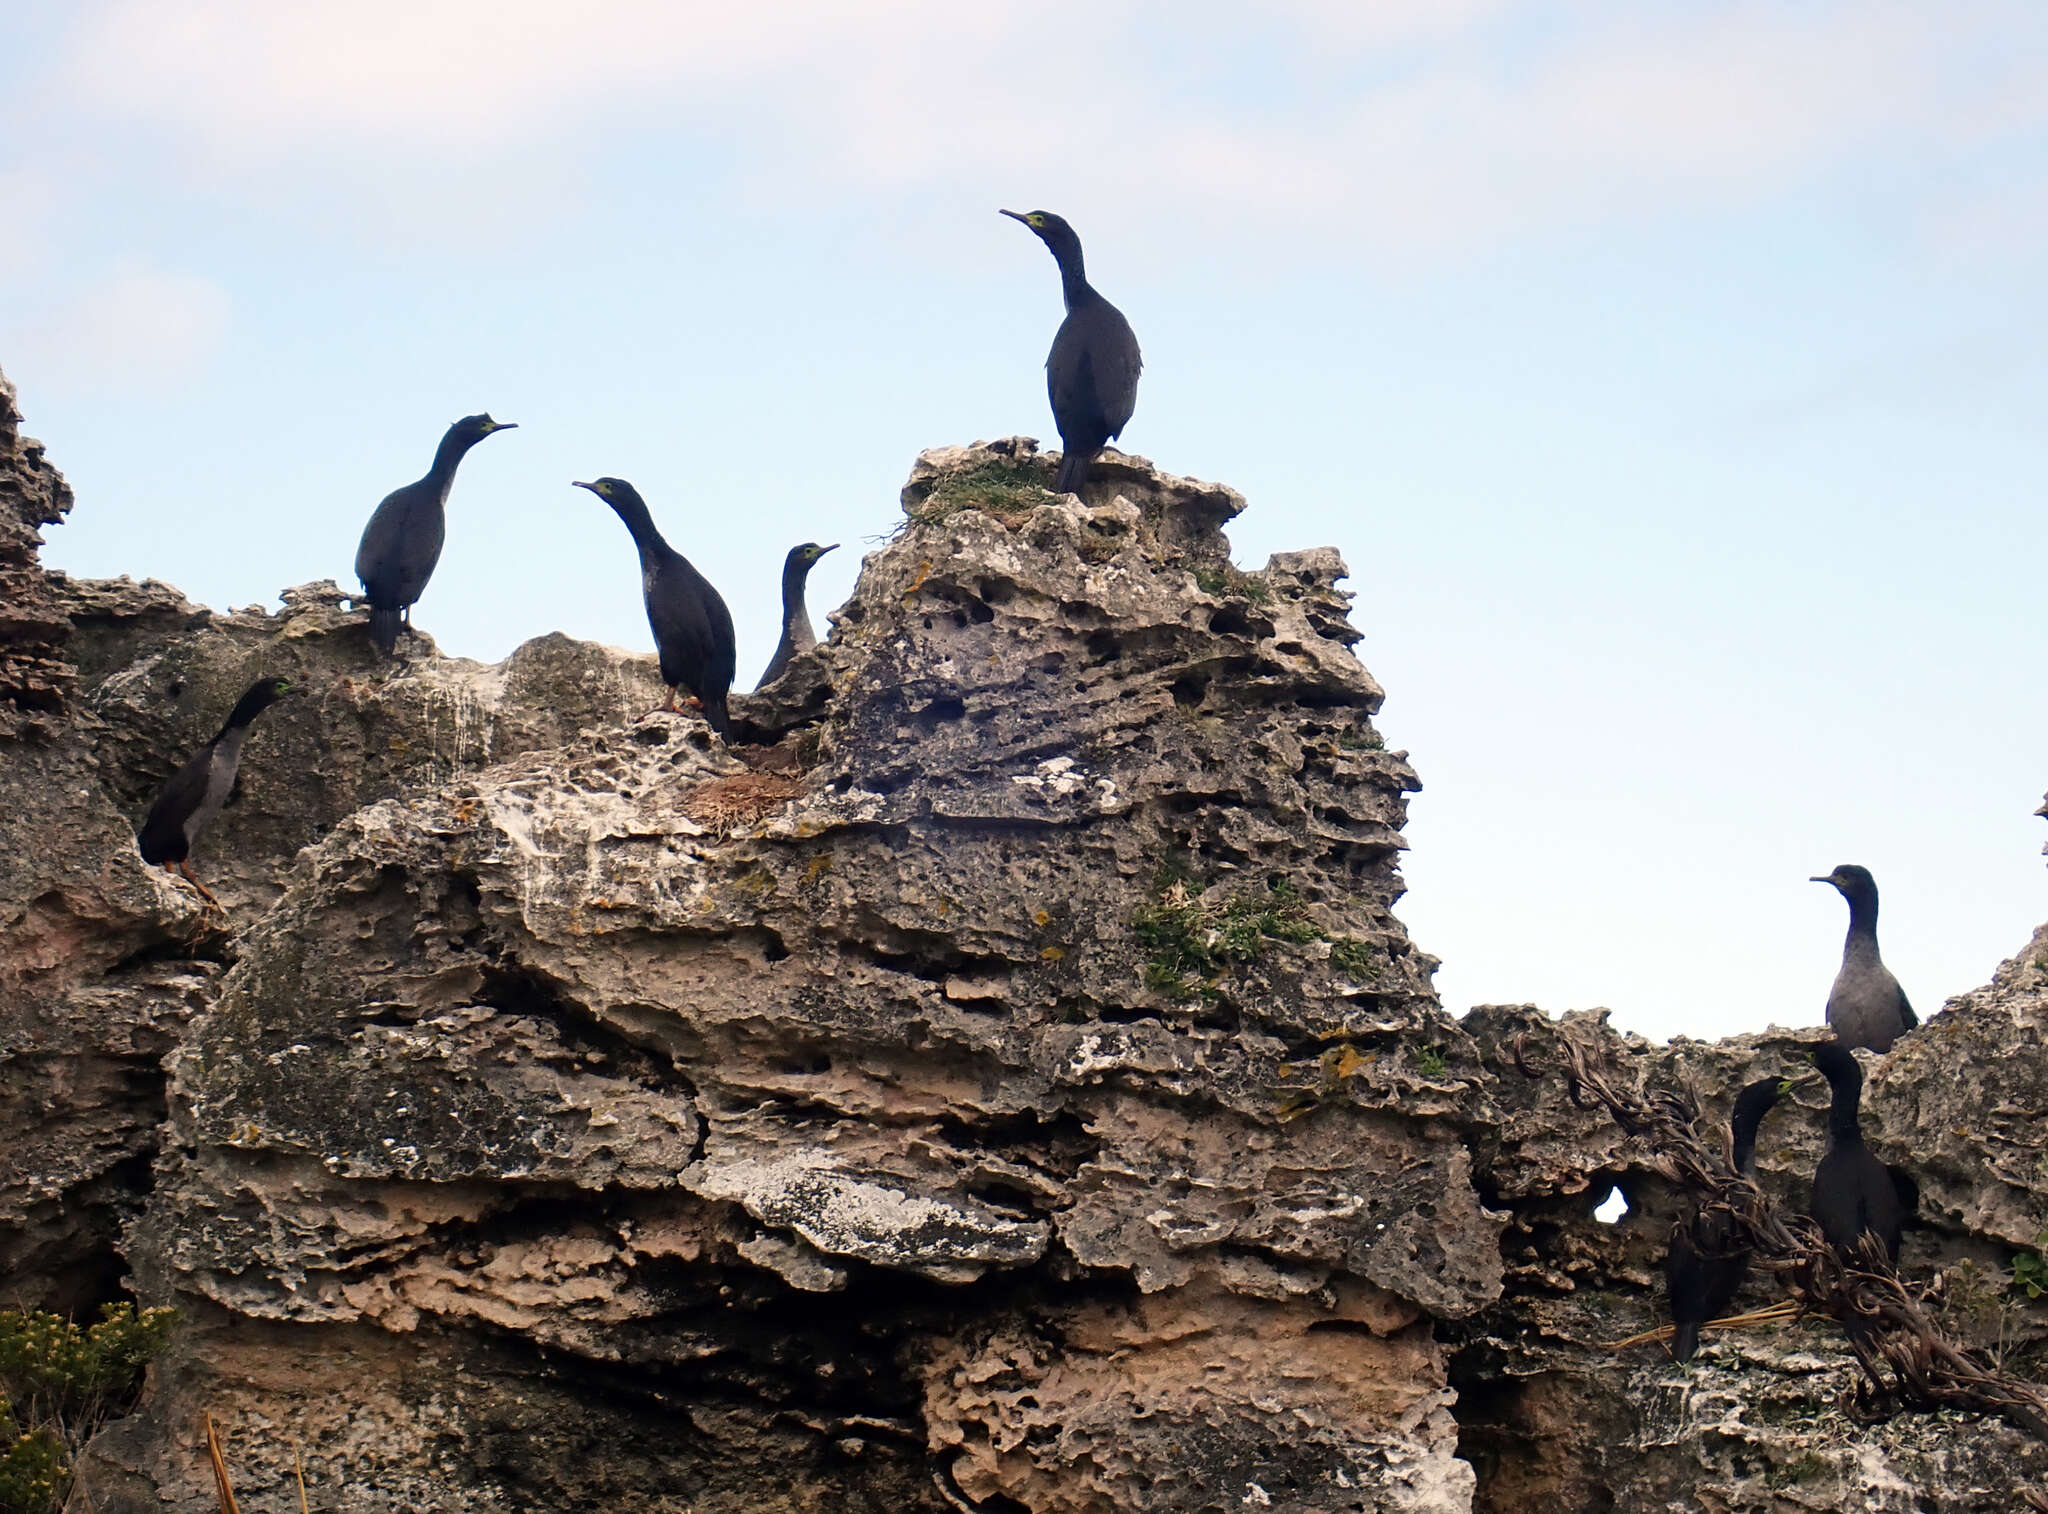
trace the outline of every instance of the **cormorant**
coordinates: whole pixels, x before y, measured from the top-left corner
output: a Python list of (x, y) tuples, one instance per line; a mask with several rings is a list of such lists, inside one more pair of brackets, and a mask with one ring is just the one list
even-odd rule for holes
[(183, 876), (217, 910), (219, 903), (191, 872), (188, 862), (190, 849), (223, 808), (235, 784), (242, 744), (254, 719), (294, 687), (285, 677), (258, 680), (240, 699), (219, 732), (175, 773), (151, 808), (137, 838), (144, 862)]
[(1086, 281), (1080, 239), (1063, 217), (1042, 211), (1023, 213), (1003, 209), (1002, 214), (1021, 221), (1042, 239), (1059, 264), (1067, 314), (1055, 337), (1047, 361), (1048, 394), (1064, 449), (1055, 492), (1078, 493), (1085, 482), (1090, 464), (1107, 442), (1118, 437), (1133, 413), (1142, 360), (1137, 340), (1126, 318)]
[(1857, 865), (1839, 865), (1829, 874), (1809, 880), (1833, 885), (1849, 903), (1850, 921), (1842, 962), (1827, 1003), (1826, 1020), (1844, 1047), (1869, 1049), (1882, 1055), (1890, 1050), (1896, 1038), (1920, 1023), (1897, 981), (1880, 959), (1876, 930), (1879, 903), (1877, 887), (1869, 870)]
[(757, 684), (757, 690), (775, 681), (784, 671), (795, 655), (817, 644), (807, 612), (804, 598), (807, 576), (816, 561), (838, 545), (821, 546), (815, 543), (805, 543), (791, 549), (785, 560), (781, 585), (783, 620), (780, 638), (771, 660)]
[(394, 652), (401, 623), (409, 627), (409, 608), (420, 598), (439, 558), (445, 539), (445, 505), (457, 467), (470, 448), (489, 435), (517, 424), (496, 422), (486, 413), (458, 419), (444, 434), (427, 475), (388, 494), (373, 513), (360, 540), (355, 567), (371, 609), (370, 629), (373, 642), (387, 657)]
[(723, 735), (729, 728), (727, 698), (735, 673), (736, 641), (729, 610), (717, 591), (687, 559), (668, 545), (653, 522), (646, 504), (631, 484), (615, 477), (574, 484), (591, 491), (614, 509), (632, 535), (640, 556), (645, 607), (659, 656), (661, 675), (670, 692), (663, 711), (676, 712), (676, 688), (687, 688), (714, 731)]
[(1896, 1261), (1905, 1224), (1911, 1215), (1905, 1198), (1911, 1179), (1879, 1160), (1864, 1143), (1860, 1129), (1859, 1106), (1863, 1075), (1852, 1050), (1830, 1043), (1814, 1048), (1813, 1059), (1830, 1084), (1829, 1145), (1814, 1174), (1810, 1210), (1828, 1242), (1843, 1256), (1853, 1255), (1864, 1231), (1875, 1233), (1889, 1259)]
[[(1671, 1352), (1676, 1361), (1687, 1361), (1695, 1354), (1700, 1324), (1724, 1316), (1745, 1278), (1750, 1262), (1749, 1250), (1739, 1244), (1735, 1228), (1726, 1212), (1696, 1213), (1674, 1225), (1666, 1267), (1666, 1279), (1674, 1326)], [(1763, 1118), (1790, 1085), (1788, 1079), (1770, 1078), (1745, 1086), (1735, 1101), (1730, 1125), (1735, 1171), (1745, 1177), (1755, 1180), (1754, 1141)]]

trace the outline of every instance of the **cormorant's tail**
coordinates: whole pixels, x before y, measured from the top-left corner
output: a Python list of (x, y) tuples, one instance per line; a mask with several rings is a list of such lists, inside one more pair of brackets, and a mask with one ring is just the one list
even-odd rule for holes
[(394, 608), (389, 609), (373, 607), (370, 614), (369, 627), (372, 641), (384, 656), (393, 656), (401, 625), (401, 610)]
[(727, 705), (728, 695), (722, 692), (714, 697), (701, 700), (704, 714), (713, 731), (724, 737), (730, 729), (730, 718)]
[(1693, 1321), (1674, 1321), (1674, 1333), (1671, 1343), (1671, 1352), (1674, 1359), (1681, 1362), (1690, 1360), (1696, 1352), (1700, 1325)]
[(1061, 494), (1079, 494), (1087, 479), (1090, 467), (1100, 448), (1084, 450), (1070, 448), (1063, 453), (1058, 475), (1055, 492)]

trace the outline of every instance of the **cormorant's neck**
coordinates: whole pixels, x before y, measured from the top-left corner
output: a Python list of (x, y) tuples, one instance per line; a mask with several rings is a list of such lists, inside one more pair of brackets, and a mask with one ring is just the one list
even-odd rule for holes
[(1755, 1145), (1758, 1132), (1765, 1111), (1759, 1110), (1753, 1116), (1746, 1112), (1738, 1116), (1732, 1126), (1734, 1166), (1737, 1172), (1747, 1176), (1753, 1176), (1755, 1163)]
[(1877, 901), (1870, 897), (1857, 897), (1850, 900), (1851, 918), (1844, 945), (1844, 963), (1871, 964), (1881, 962), (1876, 931)]
[(450, 432), (442, 439), (427, 477), (431, 481), (444, 486), (451, 482), (458, 465), (477, 439)]
[(1100, 298), (1086, 280), (1083, 255), (1078, 237), (1068, 233), (1050, 238), (1046, 243), (1060, 270), (1065, 305), (1069, 311)]
[(231, 715), (214, 739), (213, 744), (216, 751), (231, 757), (238, 753), (254, 719), (253, 715), (244, 717), (238, 711)]
[(1844, 1146), (1862, 1144), (1859, 1113), (1861, 1088), (1859, 1084), (1846, 1081), (1833, 1085), (1828, 1126), (1833, 1145)]
[(637, 499), (612, 498), (608, 501), (629, 530), (644, 560), (658, 560), (675, 555), (656, 526), (644, 501)]
[(1071, 261), (1065, 256), (1060, 257), (1063, 299), (1066, 309), (1070, 312), (1087, 304), (1098, 301), (1102, 298), (1085, 279), (1080, 251), (1076, 248), (1071, 255)]
[(268, 707), (268, 702), (252, 704), (246, 699), (238, 703), (215, 738), (216, 743), (225, 741), (232, 736), (237, 747), (254, 720)]
[(811, 564), (798, 559), (785, 562), (781, 589), (784, 626), (788, 626), (806, 618), (805, 593), (807, 577)]

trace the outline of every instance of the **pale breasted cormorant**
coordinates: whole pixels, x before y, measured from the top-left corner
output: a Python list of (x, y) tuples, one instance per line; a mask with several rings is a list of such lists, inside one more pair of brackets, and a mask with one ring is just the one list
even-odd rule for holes
[[(1700, 1324), (1725, 1315), (1749, 1270), (1750, 1252), (1740, 1242), (1729, 1214), (1711, 1210), (1686, 1216), (1674, 1225), (1665, 1269), (1674, 1327), (1670, 1351), (1677, 1361), (1687, 1361), (1695, 1354)], [(1747, 1085), (1736, 1098), (1730, 1124), (1735, 1172), (1755, 1181), (1755, 1139), (1763, 1118), (1790, 1085), (1789, 1080), (1770, 1078)]]
[(1023, 213), (1005, 210), (1000, 213), (1020, 221), (1041, 237), (1059, 266), (1067, 315), (1057, 332), (1046, 363), (1049, 398), (1064, 449), (1055, 492), (1077, 494), (1085, 483), (1091, 462), (1107, 442), (1118, 437), (1133, 413), (1142, 360), (1135, 334), (1125, 317), (1086, 281), (1080, 239), (1063, 217), (1042, 211)]
[(837, 544), (822, 546), (815, 543), (804, 543), (791, 549), (786, 557), (781, 584), (782, 606), (782, 627), (779, 641), (771, 660), (757, 684), (757, 690), (775, 681), (784, 671), (794, 656), (815, 646), (816, 640), (805, 606), (805, 587), (808, 573), (819, 558), (836, 548)]
[(1839, 865), (1829, 874), (1809, 880), (1832, 884), (1849, 903), (1850, 921), (1841, 965), (1826, 1006), (1826, 1020), (1843, 1046), (1887, 1053), (1897, 1037), (1919, 1023), (1898, 982), (1881, 961), (1877, 939), (1878, 891), (1870, 871), (1858, 865)]
[(1833, 1090), (1828, 1123), (1829, 1145), (1814, 1174), (1810, 1210), (1828, 1242), (1843, 1256), (1852, 1256), (1864, 1231), (1876, 1234), (1888, 1258), (1895, 1261), (1910, 1212), (1906, 1196), (1911, 1180), (1878, 1159), (1864, 1143), (1860, 1128), (1859, 1107), (1863, 1076), (1853, 1052), (1838, 1044), (1818, 1045), (1811, 1055)]
[(630, 483), (614, 477), (574, 484), (591, 491), (610, 506), (628, 527), (639, 553), (646, 613), (657, 646), (661, 675), (670, 692), (663, 711), (676, 712), (676, 688), (688, 689), (714, 731), (723, 734), (729, 729), (727, 698), (735, 673), (736, 641), (729, 609), (715, 588), (661, 537), (642, 498)]
[(371, 610), (370, 629), (373, 642), (387, 656), (393, 653), (402, 623), (409, 628), (409, 608), (420, 598), (442, 552), (445, 536), (445, 505), (459, 463), (473, 445), (497, 431), (516, 428), (516, 423), (497, 423), (486, 413), (458, 419), (444, 434), (427, 475), (388, 494), (373, 513), (361, 537), (354, 567)]
[(219, 909), (218, 902), (190, 871), (188, 859), (192, 845), (219, 814), (234, 788), (242, 746), (252, 721), (294, 687), (285, 677), (258, 680), (240, 699), (217, 735), (197, 752), (175, 773), (151, 808), (137, 838), (144, 862), (183, 876), (209, 904)]

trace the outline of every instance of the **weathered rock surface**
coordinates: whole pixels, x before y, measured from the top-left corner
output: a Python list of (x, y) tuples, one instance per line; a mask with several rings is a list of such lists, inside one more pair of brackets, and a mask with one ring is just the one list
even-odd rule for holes
[(41, 527), (61, 521), (72, 505), (72, 494), (61, 475), (47, 462), (41, 443), (22, 436), (15, 389), (0, 372), (0, 736), (18, 735), (61, 709), (71, 673), (60, 651), (70, 629), (37, 561)]
[[(1480, 1472), (1479, 1511), (1545, 1507), (1767, 1511), (1850, 1509), (1922, 1514), (2019, 1508), (2019, 1489), (2048, 1482), (2048, 1449), (2002, 1422), (1947, 1412), (1870, 1421), (1856, 1409), (1860, 1380), (1835, 1324), (1820, 1319), (1705, 1336), (1695, 1362), (1679, 1366), (1652, 1345), (1614, 1353), (1607, 1345), (1665, 1323), (1661, 1270), (1674, 1205), (1662, 1179), (1598, 1109), (1573, 1109), (1560, 1076), (1530, 1081), (1513, 1064), (1518, 1036), (1541, 1062), (1559, 1034), (1557, 1024), (1532, 1008), (1483, 1007), (1466, 1017), (1502, 1106), (1499, 1133), (1479, 1162), (1481, 1186), (1513, 1215), (1503, 1245), (1507, 1287), (1498, 1305), (1439, 1332), (1452, 1349), (1464, 1453)], [(1879, 1155), (1908, 1168), (1921, 1186), (1920, 1225), (1908, 1231), (1900, 1263), (1905, 1276), (1932, 1281), (1938, 1320), (1953, 1336), (2037, 1381), (2048, 1354), (2048, 1312), (2009, 1287), (2008, 1263), (2048, 1225), (2048, 1177), (2036, 1138), (2016, 1162), (2013, 1137), (2048, 1108), (2048, 1073), (2037, 1050), (2048, 987), (2046, 931), (1985, 990), (1960, 997), (1883, 1059), (1865, 1055), (1864, 1131)], [(1655, 1045), (1601, 1028), (1615, 1062), (1648, 1082), (1696, 1089), (1716, 1133), (1724, 1131), (1734, 1091), (1757, 1078), (1782, 1073), (1798, 1084), (1764, 1124), (1758, 1148), (1759, 1182), (1784, 1205), (1803, 1210), (1825, 1139), (1828, 1091), (1805, 1055), (1825, 1029)], [(1589, 1223), (1591, 1208), (1618, 1184), (1632, 1207), (1618, 1224)], [(1784, 1286), (1759, 1269), (1744, 1294), (1756, 1306), (1784, 1295)]]
[[(2004, 1510), (2048, 1464), (2010, 1428), (1932, 1415), (1850, 1420), (1848, 1358), (1824, 1323), (1711, 1339), (1693, 1367), (1600, 1344), (1655, 1324), (1666, 1194), (1618, 1132), (1513, 1068), (1510, 1042), (1558, 1033), (1533, 1009), (1445, 1016), (1393, 911), (1409, 767), (1371, 729), (1382, 693), (1356, 659), (1334, 552), (1288, 553), (1241, 575), (1221, 534), (1240, 498), (1111, 454), (1085, 502), (1044, 494), (1051, 466), (1017, 439), (925, 454), (905, 491), (906, 526), (870, 558), (829, 639), (734, 715), (751, 744), (722, 747), (696, 718), (660, 716), (652, 659), (545, 636), (494, 668), (433, 655), (380, 667), (331, 583), (289, 592), (280, 612), (206, 612), (159, 584), (77, 583), (28, 567), (62, 622), (39, 642), (36, 715), (0, 737), (0, 838), (23, 863), (0, 888), (0, 1277), (13, 1300), (83, 1305), (120, 1277), (186, 1316), (138, 1411), (101, 1434), (85, 1467), (95, 1510), (212, 1509), (197, 1415), (225, 1425), (243, 1508), (296, 1509), (289, 1447), (300, 1446), (315, 1506), (338, 1510), (932, 1511), (1646, 1509)], [(1948, 1316), (2024, 1366), (2038, 1358), (2042, 1313), (2004, 1287), (2004, 1268), (2048, 1218), (2040, 1038), (2044, 941), (1872, 1067), (1868, 1129), (1926, 1194), (1907, 1269), (1946, 1278)], [(161, 782), (256, 675), (283, 672), (310, 691), (258, 724), (234, 803), (194, 859), (229, 911), (223, 926), (135, 855), (130, 832)], [(1609, 1033), (1621, 1066), (1696, 1084), (1718, 1117), (1741, 1082), (1800, 1062), (1803, 1032), (1661, 1048)], [(1817, 1085), (1772, 1117), (1761, 1151), (1768, 1184), (1793, 1195), (1818, 1154)], [(1618, 1226), (1590, 1214), (1616, 1182), (1635, 1206)]]

